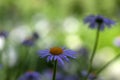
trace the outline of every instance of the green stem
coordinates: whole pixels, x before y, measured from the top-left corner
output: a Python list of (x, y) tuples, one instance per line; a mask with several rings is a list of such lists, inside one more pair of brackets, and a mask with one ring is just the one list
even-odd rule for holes
[(120, 54), (119, 54), (116, 56), (111, 60), (98, 70), (96, 73), (98, 75), (106, 68), (113, 62), (120, 57)]
[(91, 66), (95, 55), (98, 44), (99, 38), (100, 28), (100, 24), (97, 29), (97, 32), (95, 42), (92, 54), (90, 60), (90, 61)]
[(56, 75), (57, 63), (57, 59), (54, 64), (54, 68), (52, 80), (56, 80)]
[(87, 80), (88, 77), (92, 70), (92, 65), (93, 61), (96, 51), (98, 44), (100, 32), (100, 26), (102, 25), (99, 25), (97, 29), (95, 42), (93, 49), (92, 54), (90, 58), (89, 66), (88, 69), (88, 73), (86, 77), (85, 76), (85, 80)]

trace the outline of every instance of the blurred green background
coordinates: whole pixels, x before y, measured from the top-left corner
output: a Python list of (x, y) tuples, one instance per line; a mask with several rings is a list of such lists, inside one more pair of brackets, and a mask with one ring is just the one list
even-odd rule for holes
[[(84, 24), (83, 20), (87, 16), (93, 14), (98, 15), (96, 14), (102, 15), (108, 18), (112, 19), (117, 22), (116, 23), (111, 29), (107, 28), (106, 27), (104, 31), (101, 31), (98, 49), (97, 50), (96, 59), (95, 57), (94, 64), (95, 68), (99, 68), (100, 66), (104, 64), (111, 59), (117, 54), (119, 54), (119, 51), (120, 47), (118, 47), (114, 44), (114, 40), (115, 38), (120, 36), (120, 21), (119, 23), (120, 17), (120, 0), (0, 0), (0, 31), (7, 31), (8, 33), (8, 39), (0, 38), (0, 63), (4, 65), (3, 66), (0, 70), (0, 80), (17, 80), (18, 77), (25, 72), (29, 70), (35, 70), (41, 72), (46, 68), (43, 67), (52, 67), (52, 65), (47, 63), (41, 59), (36, 54), (37, 50), (49, 48), (53, 46), (63, 46), (77, 51), (78, 50), (83, 47), (86, 47), (89, 51), (89, 53), (91, 53), (94, 43), (95, 36), (96, 34), (96, 30), (92, 30), (88, 28), (88, 25)], [(109, 66), (106, 70), (101, 73), (100, 77), (102, 77), (106, 80), (120, 80), (120, 75), (119, 77), (120, 71), (120, 59)], [(22, 41), (31, 36), (33, 32), (37, 32), (39, 34), (40, 38), (37, 40), (35, 45), (31, 47), (27, 47), (21, 44)], [(71, 72), (67, 69), (66, 72), (74, 74), (76, 72), (83, 69), (86, 69), (87, 65), (86, 67), (82, 58), (78, 58), (77, 61), (80, 61), (79, 65), (73, 60), (72, 62), (77, 66), (71, 66)]]

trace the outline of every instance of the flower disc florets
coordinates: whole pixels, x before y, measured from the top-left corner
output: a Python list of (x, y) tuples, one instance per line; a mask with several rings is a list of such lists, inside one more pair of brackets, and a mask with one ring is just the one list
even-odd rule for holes
[(95, 19), (96, 23), (98, 23), (100, 26), (103, 22), (103, 19), (99, 17)]
[(50, 53), (54, 55), (58, 55), (63, 53), (63, 52), (62, 48), (56, 47), (52, 47), (54, 48), (50, 48)]

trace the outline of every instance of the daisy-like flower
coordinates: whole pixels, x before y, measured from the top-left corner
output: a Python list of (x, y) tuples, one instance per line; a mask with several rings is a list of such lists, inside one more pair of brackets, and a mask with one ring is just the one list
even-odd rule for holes
[(19, 76), (21, 77), (17, 79), (19, 80), (42, 80), (40, 78), (40, 74), (39, 73), (34, 71), (35, 72), (29, 71), (31, 72), (27, 72), (21, 76)]
[(110, 26), (116, 23), (114, 21), (104, 17), (100, 15), (94, 16), (96, 15), (89, 15), (91, 16), (87, 16), (84, 20), (85, 23), (89, 23), (89, 27), (95, 29), (93, 28), (98, 28), (96, 27), (100, 26), (100, 30), (104, 30), (105, 26), (112, 27)]
[(66, 49), (58, 47), (52, 47), (52, 48), (44, 50), (40, 50), (38, 51), (38, 55), (42, 58), (47, 58), (48, 63), (50, 61), (56, 61), (56, 59), (59, 63), (64, 64), (64, 61), (62, 60), (69, 61), (69, 58), (75, 58), (74, 54), (76, 54), (76, 52), (72, 50), (68, 49)]

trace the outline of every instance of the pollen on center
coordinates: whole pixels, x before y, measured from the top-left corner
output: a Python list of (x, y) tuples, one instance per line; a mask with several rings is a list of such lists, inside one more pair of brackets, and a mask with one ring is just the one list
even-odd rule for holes
[(56, 47), (52, 47), (54, 48), (50, 48), (50, 53), (54, 55), (58, 55), (63, 53), (63, 52), (62, 48)]

